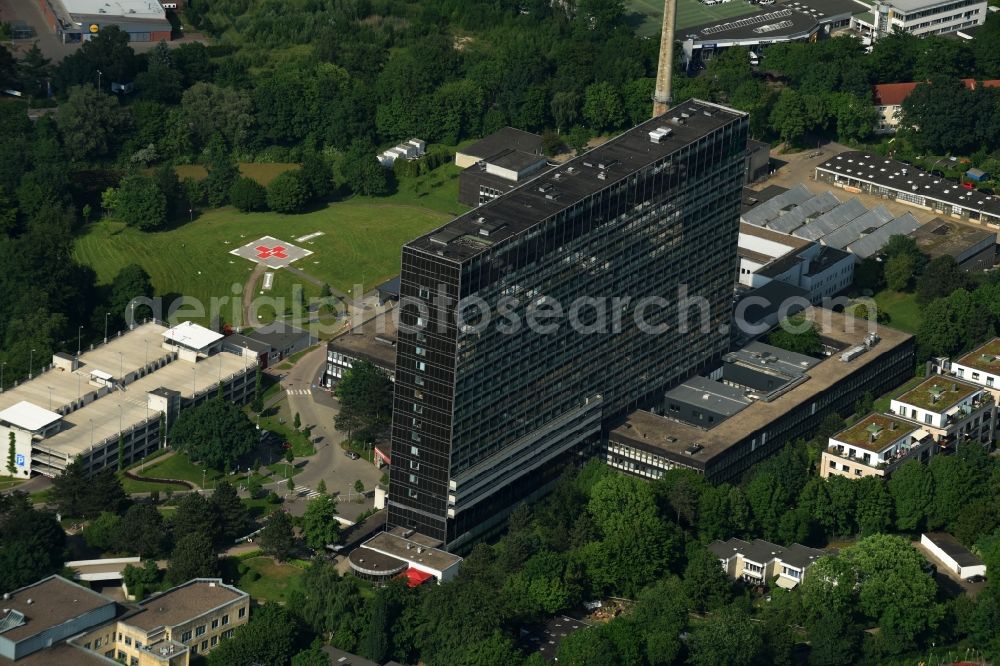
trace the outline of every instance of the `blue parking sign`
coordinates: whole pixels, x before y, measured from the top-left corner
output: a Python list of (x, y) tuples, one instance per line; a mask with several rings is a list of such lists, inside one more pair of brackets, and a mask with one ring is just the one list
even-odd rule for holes
[(16, 457), (16, 465), (20, 467), (25, 467), (25, 458), (24, 454), (17, 454)]

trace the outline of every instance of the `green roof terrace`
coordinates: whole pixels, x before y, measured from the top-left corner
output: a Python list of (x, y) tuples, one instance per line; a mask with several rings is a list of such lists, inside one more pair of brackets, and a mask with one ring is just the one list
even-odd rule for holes
[(983, 389), (977, 386), (942, 376), (935, 376), (926, 380), (913, 389), (898, 397), (896, 401), (918, 408), (938, 413), (942, 413), (964, 400), (971, 395)]
[(919, 426), (884, 414), (872, 413), (863, 418), (855, 424), (831, 437), (832, 440), (874, 452), (880, 452), (902, 439), (907, 438), (913, 433), (919, 430)]
[(1000, 375), (1000, 338), (994, 338), (994, 339), (969, 353), (958, 360), (957, 363), (974, 369), (993, 374)]

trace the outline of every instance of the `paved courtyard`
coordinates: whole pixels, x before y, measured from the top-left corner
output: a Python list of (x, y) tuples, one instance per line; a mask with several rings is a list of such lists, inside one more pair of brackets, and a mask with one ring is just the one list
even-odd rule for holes
[(298, 260), (309, 256), (313, 252), (269, 236), (264, 237), (233, 250), (229, 253), (276, 270), (283, 268)]

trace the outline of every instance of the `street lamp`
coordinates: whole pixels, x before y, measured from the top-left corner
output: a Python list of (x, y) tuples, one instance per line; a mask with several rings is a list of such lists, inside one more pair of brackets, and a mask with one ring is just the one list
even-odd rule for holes
[(33, 355), (36, 350), (31, 348), (29, 358), (29, 379), (33, 378)]
[(203, 468), (203, 477), (202, 490), (204, 490), (206, 485), (206, 474), (207, 470)]
[(120, 357), (120, 370), (119, 379), (123, 387), (125, 383), (123, 367), (124, 363), (124, 356), (123, 352), (118, 352)]
[(83, 325), (79, 325), (78, 330), (78, 340), (77, 357), (81, 356), (81, 347), (82, 333)]
[(8, 362), (4, 361), (4, 362), (0, 363), (0, 393), (2, 393), (4, 389), (4, 385), (3, 376), (4, 369)]
[(104, 343), (106, 344), (108, 341), (108, 319), (111, 313), (106, 313), (104, 323)]

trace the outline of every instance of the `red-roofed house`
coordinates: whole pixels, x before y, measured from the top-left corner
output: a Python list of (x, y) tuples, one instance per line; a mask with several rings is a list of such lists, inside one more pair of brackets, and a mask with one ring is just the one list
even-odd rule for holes
[[(882, 134), (896, 133), (900, 118), (900, 109), (903, 102), (919, 84), (919, 82), (898, 83), (880, 84), (873, 86), (873, 101), (878, 113), (878, 117), (875, 132)], [(979, 86), (990, 88), (995, 87), (1000, 87), (1000, 80), (977, 81), (973, 79), (963, 79), (962, 81), (969, 90), (974, 90)]]

